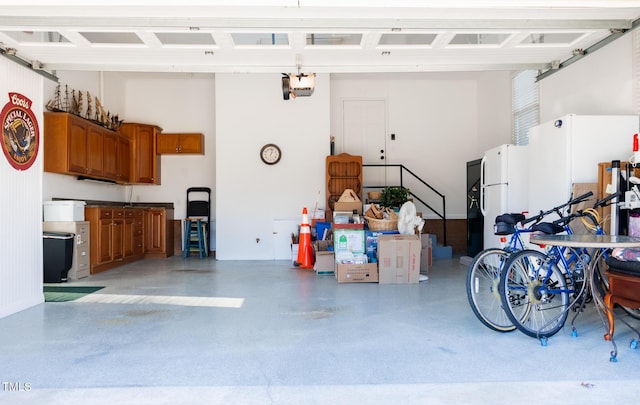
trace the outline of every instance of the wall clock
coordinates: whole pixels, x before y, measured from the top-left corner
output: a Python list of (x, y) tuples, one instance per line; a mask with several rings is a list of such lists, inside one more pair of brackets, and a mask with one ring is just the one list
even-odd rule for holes
[(260, 156), (262, 160), (265, 164), (272, 165), (278, 163), (281, 158), (281, 150), (277, 145), (273, 144), (266, 144), (261, 148), (260, 152)]

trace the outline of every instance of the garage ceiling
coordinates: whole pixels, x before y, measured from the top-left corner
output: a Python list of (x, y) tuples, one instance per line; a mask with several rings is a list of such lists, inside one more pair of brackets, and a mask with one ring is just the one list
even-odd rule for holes
[(329, 73), (365, 72), (416, 72), (536, 69), (545, 72), (581, 57), (634, 28), (640, 16), (640, 1), (592, 1), (558, 0), (554, 1), (472, 0), (413, 1), (407, 0), (249, 0), (169, 1), (157, 0), (152, 3), (134, 0), (124, 1), (58, 1), (54, 7), (47, 1), (23, 0), (12, 5), (5, 1), (0, 4), (0, 53), (47, 72), (59, 70), (155, 72), (295, 72), (298, 68), (304, 72)]

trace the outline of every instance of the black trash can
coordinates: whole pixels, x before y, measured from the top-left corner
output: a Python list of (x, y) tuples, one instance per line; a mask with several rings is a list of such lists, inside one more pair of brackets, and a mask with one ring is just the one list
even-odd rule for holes
[(67, 281), (68, 272), (72, 266), (74, 234), (70, 233), (50, 232), (43, 232), (43, 261), (44, 283), (58, 283)]

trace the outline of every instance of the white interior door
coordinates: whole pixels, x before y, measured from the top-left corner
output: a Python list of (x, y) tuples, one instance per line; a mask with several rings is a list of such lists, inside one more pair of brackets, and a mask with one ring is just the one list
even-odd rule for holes
[[(343, 146), (342, 151), (349, 154), (362, 156), (363, 164), (387, 164), (386, 131), (386, 105), (384, 99), (350, 99), (343, 101)], [(363, 186), (386, 186), (386, 169), (382, 167), (369, 167), (363, 169)], [(365, 198), (367, 190), (362, 190)]]
[(290, 260), (292, 257), (292, 243), (291, 234), (298, 234), (298, 227), (302, 219), (274, 219), (272, 224), (273, 228), (274, 258), (276, 260), (283, 260), (285, 259)]

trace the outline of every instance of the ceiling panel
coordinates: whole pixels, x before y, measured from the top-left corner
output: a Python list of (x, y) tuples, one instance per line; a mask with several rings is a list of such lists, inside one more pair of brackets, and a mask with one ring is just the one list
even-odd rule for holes
[(600, 43), (618, 37), (635, 28), (640, 14), (640, 1), (508, 1), (504, 0), (394, 1), (278, 1), (195, 1), (177, 2), (158, 0), (155, 7), (142, 6), (142, 1), (112, 2), (60, 2), (56, 7), (27, 0), (13, 5), (0, 5), (0, 52), (51, 72), (58, 70), (181, 72), (283, 72), (300, 70), (322, 73), (361, 72), (413, 72), (536, 69), (543, 71), (555, 68), (564, 61), (583, 56)]

